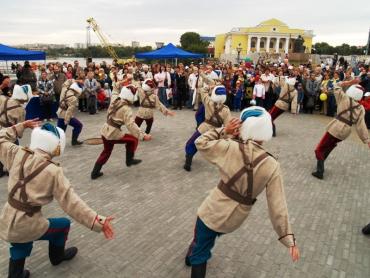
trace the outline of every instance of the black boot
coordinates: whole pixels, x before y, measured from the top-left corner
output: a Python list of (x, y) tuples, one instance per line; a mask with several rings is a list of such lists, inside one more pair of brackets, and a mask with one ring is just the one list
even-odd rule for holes
[(274, 123), (272, 124), (273, 132), (272, 136), (275, 137), (276, 137), (276, 127)]
[(14, 260), (10, 259), (9, 262), (8, 278), (26, 278), (30, 277), (30, 273), (28, 270), (24, 270), (25, 259)]
[(191, 170), (192, 161), (193, 157), (192, 155), (188, 155), (187, 153), (186, 158), (186, 160), (183, 168), (187, 171), (190, 172)]
[(82, 142), (77, 140), (78, 136), (79, 135), (72, 134), (72, 143), (71, 141), (73, 147), (74, 146), (81, 145), (84, 143)]
[(73, 259), (77, 253), (78, 251), (79, 250), (75, 247), (72, 247), (67, 249), (66, 250), (64, 246), (57, 246), (50, 244), (49, 245), (49, 257), (51, 264), (55, 266), (60, 264), (61, 262)]
[(324, 169), (324, 160), (317, 160), (317, 168), (316, 172), (313, 172), (312, 175), (319, 179), (323, 179)]
[(370, 223), (362, 229), (362, 233), (365, 235), (370, 235)]
[(197, 265), (193, 265), (192, 268), (191, 274), (191, 278), (205, 278), (206, 274), (206, 271), (207, 263), (202, 263), (204, 264)]
[(142, 162), (142, 160), (136, 159), (134, 159), (134, 152), (126, 151), (126, 164), (129, 168), (132, 165), (136, 165)]
[(100, 171), (103, 165), (101, 165), (97, 163), (95, 163), (93, 170), (91, 173), (91, 179), (93, 179), (93, 180), (98, 178), (102, 176), (104, 174), (101, 172)]

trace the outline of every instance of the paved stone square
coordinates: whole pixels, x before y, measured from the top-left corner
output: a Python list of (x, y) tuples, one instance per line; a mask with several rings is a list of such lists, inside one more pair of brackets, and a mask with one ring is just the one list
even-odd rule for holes
[[(90, 180), (90, 172), (103, 146), (84, 146), (72, 148), (68, 139), (65, 155), (60, 159), (66, 175), (82, 198), (102, 215), (114, 215), (116, 238), (107, 242), (101, 234), (96, 234), (73, 221), (67, 246), (79, 246), (79, 253), (74, 260), (56, 267), (51, 266), (48, 259), (46, 242), (35, 242), (32, 256), (26, 261), (33, 277), (175, 277), (190, 277), (190, 269), (184, 266), (184, 256), (192, 236), (197, 209), (211, 188), (217, 184), (219, 178), (216, 168), (208, 163), (199, 154), (194, 157), (193, 169), (191, 173), (183, 171), (184, 145), (195, 129), (194, 113), (188, 110), (178, 111), (174, 118), (166, 118), (157, 112), (152, 132), (153, 142), (140, 142), (136, 157), (143, 159), (143, 163), (135, 167), (126, 168), (124, 146), (117, 145), (110, 160), (103, 169), (105, 176), (95, 181)], [(292, 263), (287, 249), (278, 242), (269, 219), (265, 195), (261, 195), (250, 216), (240, 229), (233, 233), (219, 238), (208, 266), (208, 277), (280, 277), (303, 277), (351, 278), (370, 277), (370, 239), (361, 235), (361, 228), (370, 221), (370, 152), (355, 134), (336, 148), (327, 161), (325, 181), (319, 181), (310, 175), (315, 165), (314, 148), (323, 134), (329, 118), (316, 115), (298, 115), (284, 114), (276, 121), (278, 136), (267, 144), (267, 149), (278, 157), (284, 175), (285, 187), (292, 226), (297, 238), (302, 257), (298, 263)], [(97, 115), (79, 114), (78, 118), (85, 124), (81, 138), (97, 137), (107, 114), (102, 112)], [(0, 277), (6, 277), (8, 260), (8, 244), (0, 241)], [(43, 213), (48, 217), (66, 216), (56, 203), (43, 208)], [(7, 197), (6, 184), (7, 178), (1, 178), (0, 183), (0, 205), (5, 204)], [(30, 141), (28, 131), (21, 143), (26, 144)], [(69, 128), (67, 136), (71, 136)]]

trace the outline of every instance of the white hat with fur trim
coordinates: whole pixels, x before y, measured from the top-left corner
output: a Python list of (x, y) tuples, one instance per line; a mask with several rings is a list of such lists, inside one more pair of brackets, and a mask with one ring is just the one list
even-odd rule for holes
[(364, 92), (364, 90), (362, 86), (358, 85), (353, 85), (349, 87), (346, 92), (347, 96), (354, 99), (354, 100), (358, 101), (362, 99)]
[(268, 141), (272, 138), (272, 126), (271, 117), (269, 113), (263, 108), (258, 106), (253, 106), (243, 110), (240, 115), (240, 119), (242, 123), (240, 130), (240, 136), (243, 141), (251, 140), (263, 142)]
[(226, 90), (225, 86), (221, 85), (219, 85), (214, 87), (211, 93), (211, 99), (213, 102), (223, 104), (226, 100)]
[(12, 99), (20, 100), (21, 101), (28, 102), (32, 97), (32, 90), (30, 85), (26, 85), (18, 86), (20, 85), (15, 85), (13, 91), (11, 98)]
[[(62, 129), (53, 125), (49, 123), (45, 123), (40, 127), (38, 127), (32, 130), (31, 137), (30, 149), (33, 150), (39, 149), (53, 156), (59, 155), (63, 154), (65, 147), (66, 142), (65, 133)], [(57, 150), (59, 146), (60, 154)]]
[(126, 100), (131, 103), (133, 103), (137, 100), (137, 96), (136, 93), (137, 89), (134, 85), (130, 84), (131, 85), (124, 86), (121, 90), (119, 97), (122, 99)]
[(146, 79), (142, 84), (142, 89), (146, 92), (151, 91), (155, 88), (155, 84), (153, 80), (151, 79)]
[(83, 90), (83, 86), (81, 85), (77, 82), (73, 82), (69, 88), (73, 90), (74, 92), (76, 97), (80, 97), (80, 94), (81, 96)]

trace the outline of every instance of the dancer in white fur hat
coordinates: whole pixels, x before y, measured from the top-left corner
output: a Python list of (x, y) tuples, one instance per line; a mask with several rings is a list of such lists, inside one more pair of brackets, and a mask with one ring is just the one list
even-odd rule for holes
[(299, 253), (289, 221), (282, 177), (279, 164), (274, 157), (263, 148), (262, 144), (272, 138), (272, 127), (271, 118), (264, 108), (258, 107), (250, 107), (241, 112), (240, 119), (233, 119), (223, 128), (212, 129), (197, 139), (196, 146), (205, 159), (219, 168), (220, 172), (220, 182), (210, 193), (198, 209), (194, 238), (189, 248), (185, 261), (188, 266), (192, 266), (192, 278), (201, 278), (205, 277), (207, 261), (211, 258), (211, 251), (218, 236), (232, 232), (241, 226), (248, 216), (258, 195), (266, 189), (266, 193), (270, 219), (281, 243), (288, 248), (293, 261), (298, 261)]

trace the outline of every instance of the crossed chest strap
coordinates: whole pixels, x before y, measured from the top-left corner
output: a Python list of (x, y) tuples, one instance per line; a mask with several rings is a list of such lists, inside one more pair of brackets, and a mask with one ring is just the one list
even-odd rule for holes
[[(243, 156), (244, 166), (233, 176), (225, 183), (224, 181), (220, 180), (218, 187), (226, 196), (235, 201), (241, 204), (251, 206), (258, 200), (255, 198), (253, 198), (253, 186), (254, 184), (253, 169), (269, 155), (266, 151), (251, 162), (247, 156), (244, 151), (244, 144), (239, 142), (239, 148)], [(244, 174), (247, 174), (247, 193), (245, 197), (239, 193), (235, 191), (231, 188)]]
[[(353, 101), (351, 97), (350, 100), (350, 106), (349, 108), (344, 110), (337, 115), (336, 118), (338, 120), (350, 126), (357, 123), (358, 119), (354, 120), (353, 117), (353, 112), (356, 108), (360, 107), (360, 104), (353, 106)], [(348, 112), (350, 112), (350, 118), (349, 120), (343, 117), (344, 114)]]
[(223, 124), (223, 120), (220, 114), (222, 111), (224, 107), (218, 108), (216, 103), (214, 103), (214, 112), (210, 119), (206, 119), (205, 121), (206, 123), (211, 125), (217, 128), (221, 127)]
[(18, 104), (8, 107), (8, 104), (9, 98), (6, 98), (4, 105), (4, 109), (3, 110), (0, 114), (0, 119), (4, 116), (6, 121), (0, 120), (0, 125), (3, 127), (9, 127), (17, 123), (11, 123), (8, 116), (8, 111), (9, 111), (13, 110), (22, 106)]
[[(112, 110), (107, 116), (107, 124), (118, 129), (120, 129), (122, 125), (122, 124), (119, 123), (113, 120), (113, 115), (123, 107), (129, 104), (125, 101), (123, 101), (123, 103), (117, 106), (114, 106)], [(116, 101), (118, 101), (121, 99), (117, 98)]]
[(63, 99), (60, 102), (60, 108), (63, 110), (67, 110), (68, 108), (67, 99), (68, 99), (74, 96), (74, 94), (67, 96), (67, 92), (69, 91), (73, 91), (74, 93), (78, 93), (77, 91), (71, 88), (68, 88)]
[(151, 102), (150, 97), (152, 94), (149, 95), (145, 94), (145, 96), (141, 103), (140, 102), (141, 107), (146, 108), (155, 108), (156, 104), (156, 101), (152, 101)]
[[(295, 91), (294, 90), (294, 89), (290, 91), (289, 88), (287, 92), (287, 93), (281, 96), (279, 99), (280, 100), (289, 104), (290, 104), (292, 100), (291, 96), (291, 92)], [(288, 96), (288, 99), (287, 100), (282, 98), (285, 98), (285, 96)]]
[[(8, 195), (8, 201), (9, 205), (18, 210), (25, 212), (27, 216), (32, 217), (33, 215), (41, 210), (41, 206), (33, 206), (28, 200), (28, 196), (26, 192), (26, 185), (33, 179), (41, 173), (51, 162), (47, 160), (45, 161), (32, 172), (32, 173), (25, 177), (24, 174), (24, 166), (27, 159), (30, 155), (34, 155), (32, 151), (26, 149), (20, 165), (20, 170), (19, 179)], [(15, 199), (14, 196), (19, 189), (20, 191), (20, 200)]]

